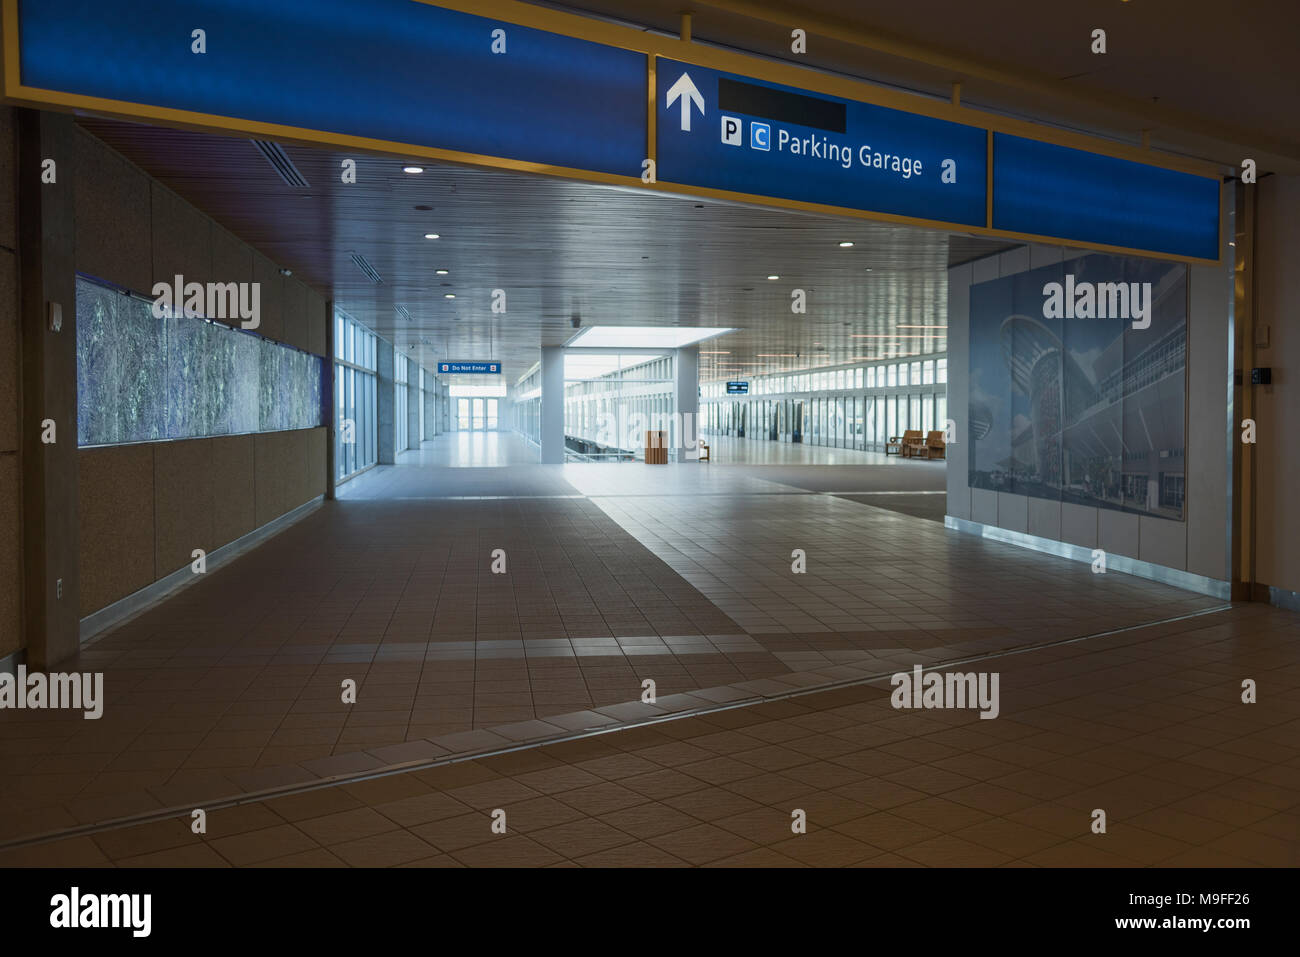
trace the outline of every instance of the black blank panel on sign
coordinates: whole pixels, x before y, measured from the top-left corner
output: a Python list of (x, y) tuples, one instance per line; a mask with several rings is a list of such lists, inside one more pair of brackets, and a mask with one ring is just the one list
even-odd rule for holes
[(719, 77), (718, 102), (720, 110), (747, 114), (771, 120), (805, 126), (842, 134), (846, 132), (846, 109), (844, 103), (832, 101)]

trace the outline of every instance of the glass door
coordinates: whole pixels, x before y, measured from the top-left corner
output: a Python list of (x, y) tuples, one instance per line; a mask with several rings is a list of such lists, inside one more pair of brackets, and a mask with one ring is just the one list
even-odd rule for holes
[(458, 398), (457, 403), (457, 428), (461, 431), (467, 431), (471, 428), (470, 405), (470, 399), (466, 398)]

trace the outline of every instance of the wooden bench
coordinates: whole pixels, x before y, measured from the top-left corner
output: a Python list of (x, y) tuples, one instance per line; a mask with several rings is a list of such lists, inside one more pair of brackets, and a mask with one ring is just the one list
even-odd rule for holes
[(925, 442), (926, 449), (926, 453), (925, 457), (931, 459), (946, 459), (946, 444), (943, 431), (936, 430), (928, 432)]
[[(901, 437), (892, 437), (886, 447), (886, 454), (900, 454), (904, 457), (915, 457), (923, 454), (925, 447), (925, 440), (923, 434), (920, 430), (906, 430)], [(889, 450), (893, 448), (893, 453)]]
[(706, 462), (711, 461), (710, 457), (711, 453), (710, 446), (701, 440), (698, 444), (699, 450), (697, 461)]

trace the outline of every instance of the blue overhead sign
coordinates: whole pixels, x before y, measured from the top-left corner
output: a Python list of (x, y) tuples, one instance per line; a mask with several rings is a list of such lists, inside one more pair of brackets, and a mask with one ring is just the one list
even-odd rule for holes
[(1001, 133), (994, 133), (993, 228), (1017, 233), (1146, 250), (1182, 256), (1217, 260), (1219, 254), (1220, 180)]
[(986, 225), (987, 133), (984, 129), (852, 100), (831, 97), (661, 58), (656, 61), (657, 93), (657, 178), (665, 182), (976, 227)]
[(629, 176), (638, 176), (646, 152), (646, 54), (405, 0), (266, 0), (257, 3), (222, 0), (38, 0), (19, 4), (20, 80), (26, 87), (379, 141)]
[(467, 362), (438, 362), (438, 374), (499, 374), (502, 370), (499, 362), (477, 361), (469, 361)]
[[(677, 190), (1007, 236), (1208, 260), (1220, 258), (1219, 180), (1208, 164), (1200, 176), (1145, 163), (1141, 154), (1075, 136), (1071, 148), (999, 131), (1008, 129), (1061, 140), (1017, 122), (809, 76), (807, 82), (891, 103), (889, 107), (689, 63), (677, 55), (790, 79), (805, 73), (608, 24), (586, 27), (582, 18), (527, 4), (499, 4), (500, 10), (533, 26), (407, 0), (2, 0), (19, 63), (5, 63), (4, 92), (12, 102), (223, 130), (266, 139), (299, 139), (344, 149), (416, 156)], [(641, 179), (653, 159), (655, 178)], [(653, 114), (654, 143), (646, 141)]]
[(749, 381), (728, 381), (726, 384), (726, 390), (727, 394), (748, 394), (749, 390)]

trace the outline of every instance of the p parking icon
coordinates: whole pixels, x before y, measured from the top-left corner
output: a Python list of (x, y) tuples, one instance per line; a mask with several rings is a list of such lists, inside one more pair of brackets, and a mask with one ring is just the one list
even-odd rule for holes
[(721, 142), (728, 145), (742, 145), (742, 137), (743, 123), (739, 118), (728, 116), (721, 116)]

